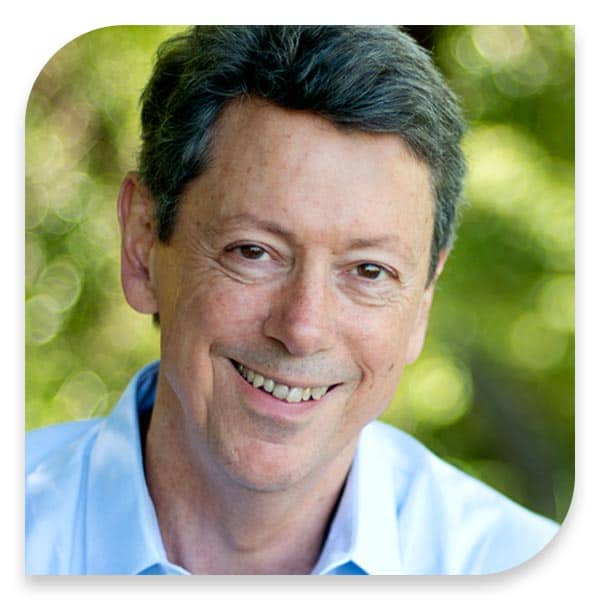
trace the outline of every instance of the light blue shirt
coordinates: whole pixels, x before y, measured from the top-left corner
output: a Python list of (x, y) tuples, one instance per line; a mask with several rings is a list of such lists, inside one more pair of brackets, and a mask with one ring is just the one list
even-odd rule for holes
[[(496, 572), (516, 566), (538, 553), (555, 534), (559, 526), (549, 520), (534, 514), (436, 457), (412, 437), (384, 423), (372, 422), (363, 429), (349, 476), (325, 543), (312, 574), (480, 574)], [(108, 417), (53, 426), (28, 433), (26, 443), (26, 574), (188, 574), (185, 569), (168, 561), (155, 511), (145, 480), (140, 437), (139, 416), (153, 406), (158, 363), (153, 363), (139, 372), (130, 383), (118, 403)]]

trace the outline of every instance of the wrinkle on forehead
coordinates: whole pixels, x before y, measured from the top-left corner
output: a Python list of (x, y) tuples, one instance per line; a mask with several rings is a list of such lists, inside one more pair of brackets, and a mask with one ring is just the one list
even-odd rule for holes
[[(201, 230), (214, 242), (222, 238), (225, 232), (238, 229), (251, 228), (270, 233), (283, 239), (296, 246), (302, 246), (302, 241), (294, 231), (274, 221), (262, 218), (250, 212), (244, 212), (228, 217), (212, 217)], [(401, 236), (395, 234), (370, 237), (356, 237), (344, 239), (340, 249), (344, 252), (356, 250), (382, 248), (393, 252), (401, 258), (408, 266), (415, 267), (422, 256), (422, 252), (404, 242)]]
[[(252, 153), (252, 162), (247, 169), (248, 177), (256, 173), (254, 166), (273, 163), (272, 140), (287, 140), (279, 145), (277, 159), (286, 162), (286, 166), (291, 166), (289, 161), (301, 164), (312, 157), (325, 162), (328, 158), (327, 154), (315, 140), (315, 130), (328, 134), (334, 134), (340, 141), (345, 137), (350, 151), (358, 152), (355, 141), (359, 140), (363, 148), (360, 152), (368, 152), (371, 145), (373, 151), (382, 152), (381, 139), (387, 139), (393, 143), (386, 148), (392, 159), (398, 159), (398, 165), (419, 165), (427, 171), (427, 191), (433, 204), (433, 188), (430, 179), (428, 165), (415, 154), (399, 134), (388, 132), (370, 132), (342, 126), (312, 111), (283, 108), (260, 97), (250, 96), (236, 98), (225, 105), (215, 124), (215, 150), (224, 143), (235, 149), (233, 155), (238, 156), (251, 147)], [(217, 162), (222, 162), (221, 168), (233, 168), (232, 162), (220, 161), (216, 151)], [(256, 136), (256, 130), (261, 130), (261, 136)], [(420, 169), (413, 169), (415, 176)]]
[[(393, 210), (397, 202), (403, 211), (395, 214), (399, 230), (403, 229), (403, 236), (396, 248), (407, 262), (416, 264), (424, 254), (429, 254), (433, 232), (434, 204), (428, 167), (414, 155), (398, 135), (390, 133), (372, 133), (342, 128), (311, 112), (281, 108), (265, 100), (251, 97), (233, 100), (226, 105), (218, 119), (213, 148), (214, 156), (206, 172), (198, 178), (199, 187), (191, 185), (188, 191), (195, 189), (206, 210), (202, 211), (202, 229), (216, 231), (224, 226), (219, 222), (241, 216), (240, 210), (269, 218), (268, 231), (280, 234), (298, 206), (310, 203), (311, 209), (322, 212), (324, 220), (334, 205), (337, 219), (327, 222), (330, 231), (340, 224), (340, 246), (348, 244), (356, 248), (379, 245), (381, 236), (369, 232), (370, 206)], [(376, 197), (374, 190), (385, 188), (390, 168), (395, 169), (404, 185), (395, 192)], [(344, 154), (358, 156), (350, 173), (339, 162)], [(364, 231), (364, 235), (345, 240), (344, 226)], [(382, 169), (372, 168), (374, 155), (386, 164)], [(330, 154), (330, 144), (320, 142), (323, 136), (334, 141), (334, 152)], [(358, 211), (353, 200), (357, 198), (368, 199)], [(401, 227), (403, 221), (411, 224), (410, 228)]]

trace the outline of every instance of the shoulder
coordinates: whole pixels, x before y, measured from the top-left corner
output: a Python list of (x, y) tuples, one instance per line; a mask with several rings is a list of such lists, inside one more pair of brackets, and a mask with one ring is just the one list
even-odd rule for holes
[[(100, 418), (59, 424), (32, 431), (26, 435), (26, 473), (25, 482), (26, 504), (25, 518), (26, 540), (26, 570), (28, 574), (59, 574), (92, 572), (118, 553), (113, 542), (118, 539), (120, 547), (131, 541), (126, 532), (128, 525), (135, 521), (133, 506), (146, 506), (146, 491), (140, 437), (139, 414), (152, 407), (158, 366), (157, 361), (141, 369), (130, 381), (120, 399), (107, 416)], [(98, 550), (101, 537), (110, 549), (104, 553)], [(153, 515), (151, 507), (146, 513)], [(112, 517), (112, 525), (107, 524)]]
[(53, 456), (62, 454), (66, 448), (72, 449), (95, 433), (101, 419), (86, 420), (69, 422), (44, 427), (27, 432), (25, 439), (26, 461), (26, 473), (30, 472), (41, 462), (45, 460), (51, 460)]
[(555, 535), (559, 527), (556, 523), (521, 506), (487, 485), (439, 458), (418, 441), (407, 434), (383, 423), (375, 422), (368, 426), (365, 439), (373, 455), (378, 454), (390, 466), (389, 475), (392, 479), (396, 496), (398, 536), (400, 545), (411, 539), (419, 540), (416, 554), (407, 544), (400, 551), (413, 564), (413, 572), (476, 573), (489, 573), (502, 571), (519, 565), (539, 553)]
[(73, 534), (82, 524), (81, 498), (85, 493), (85, 483), (89, 453), (97, 434), (101, 420), (96, 419), (50, 426), (26, 433), (25, 522), (26, 548), (26, 574), (51, 573), (65, 573), (73, 568)]

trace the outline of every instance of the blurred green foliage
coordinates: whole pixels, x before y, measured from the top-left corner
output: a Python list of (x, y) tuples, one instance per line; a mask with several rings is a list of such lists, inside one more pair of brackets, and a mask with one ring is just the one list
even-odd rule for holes
[[(460, 234), (437, 289), (427, 342), (422, 357), (408, 369), (384, 419), (415, 435), (440, 455), (527, 506), (561, 522), (569, 506), (573, 484), (574, 442), (574, 32), (572, 27), (475, 26), (471, 27), (415, 27), (408, 30), (429, 48), (462, 102), (471, 127), (464, 144), (470, 168)], [(157, 44), (181, 27), (107, 27), (79, 37), (60, 50), (43, 68), (31, 92), (26, 120), (26, 427), (33, 428), (61, 421), (105, 414), (115, 403), (134, 371), (159, 355), (159, 335), (150, 318), (136, 314), (124, 301), (119, 282), (119, 234), (115, 203), (121, 178), (135, 167), (139, 136), (138, 98), (150, 72)]]

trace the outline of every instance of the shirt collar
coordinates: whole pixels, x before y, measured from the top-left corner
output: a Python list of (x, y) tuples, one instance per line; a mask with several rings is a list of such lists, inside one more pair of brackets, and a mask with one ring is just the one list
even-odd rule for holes
[(143, 464), (139, 422), (139, 414), (153, 406), (158, 368), (158, 361), (147, 366), (132, 379), (117, 405), (103, 423), (89, 458), (90, 466), (87, 490), (86, 534), (89, 538), (87, 545), (87, 565), (93, 565), (96, 573), (139, 573), (157, 564), (168, 564), (154, 508), (146, 483)]
[(379, 456), (381, 450), (370, 427), (366, 426), (361, 433), (355, 457), (343, 493), (320, 558), (312, 572), (316, 574), (326, 574), (349, 563), (357, 567), (366, 574), (400, 574), (404, 572), (400, 555), (397, 522), (397, 512), (394, 489), (394, 480), (390, 465)]
[[(158, 369), (158, 361), (142, 369), (130, 382), (117, 405), (103, 423), (90, 455), (89, 479), (86, 488), (86, 531), (91, 543), (87, 543), (87, 564), (94, 565), (95, 573), (140, 573), (158, 565), (173, 573), (187, 573), (181, 568), (169, 563), (160, 532), (158, 521), (145, 478), (138, 415), (153, 407)], [(339, 504), (318, 562), (313, 570), (313, 574), (325, 574), (350, 563), (367, 574), (398, 574), (403, 572), (399, 551), (393, 474), (388, 463), (380, 459), (374, 432), (367, 426), (361, 433), (355, 457)]]

